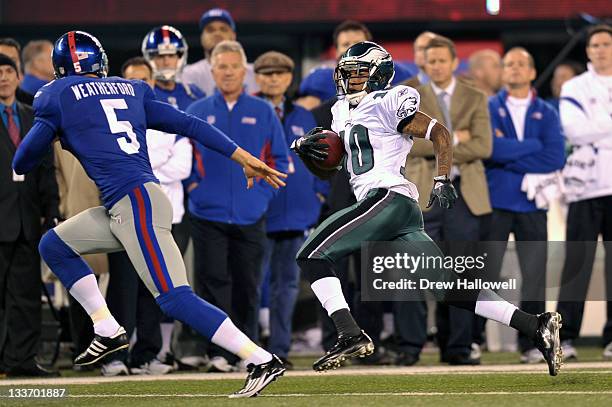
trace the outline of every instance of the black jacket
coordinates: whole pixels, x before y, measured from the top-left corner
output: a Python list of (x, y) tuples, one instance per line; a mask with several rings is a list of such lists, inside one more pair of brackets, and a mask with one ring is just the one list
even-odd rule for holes
[[(16, 149), (1, 118), (0, 120), (0, 242), (9, 242), (17, 240), (22, 230), (26, 240), (38, 240), (42, 233), (41, 221), (59, 218), (58, 204), (59, 204), (58, 188), (55, 176), (52, 150), (50, 149), (39, 166), (26, 175), (24, 182), (17, 182), (13, 180), (12, 162)], [(17, 102), (20, 125), (20, 135), (22, 140), (33, 125), (34, 114), (31, 107)]]

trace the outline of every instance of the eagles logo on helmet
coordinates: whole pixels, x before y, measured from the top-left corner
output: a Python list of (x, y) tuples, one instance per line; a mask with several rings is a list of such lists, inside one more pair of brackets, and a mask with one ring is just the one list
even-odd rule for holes
[[(165, 25), (156, 28), (148, 32), (143, 40), (141, 49), (143, 55), (151, 64), (154, 70), (154, 76), (156, 80), (165, 81), (174, 81), (178, 73), (182, 71), (187, 61), (188, 46), (181, 32), (172, 26)], [(178, 55), (178, 60), (175, 68), (166, 68), (158, 67), (155, 62), (155, 57), (160, 55)]]
[[(347, 99), (351, 105), (357, 105), (368, 93), (385, 89), (389, 87), (395, 73), (391, 55), (381, 46), (373, 42), (365, 41), (353, 45), (341, 56), (334, 73), (334, 79), (336, 86), (338, 99)], [(362, 76), (363, 72), (367, 72), (369, 78), (364, 83), (362, 89), (355, 91), (349, 91), (349, 82), (352, 77)]]

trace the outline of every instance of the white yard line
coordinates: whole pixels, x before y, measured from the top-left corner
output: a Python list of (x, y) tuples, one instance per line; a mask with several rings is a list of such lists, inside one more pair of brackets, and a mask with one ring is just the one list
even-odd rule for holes
[[(546, 364), (522, 365), (514, 364), (510, 365), (459, 366), (455, 367), (442, 366), (392, 367), (346, 368), (323, 373), (319, 373), (309, 370), (290, 371), (285, 373), (285, 377), (319, 377), (323, 379), (327, 376), (391, 375), (419, 375), (464, 374), (469, 375), (495, 373), (530, 374), (537, 374), (548, 375)], [(191, 373), (151, 376), (153, 375), (141, 375), (110, 377), (72, 377), (45, 379), (10, 379), (0, 380), (0, 386), (34, 385), (41, 386), (57, 386), (77, 384), (99, 384), (120, 382), (202, 380), (206, 381), (217, 380), (238, 379), (243, 380), (247, 373), (240, 372), (238, 373)], [(561, 370), (560, 377), (566, 371), (581, 373), (606, 374), (612, 375), (612, 362), (582, 362), (565, 364)]]

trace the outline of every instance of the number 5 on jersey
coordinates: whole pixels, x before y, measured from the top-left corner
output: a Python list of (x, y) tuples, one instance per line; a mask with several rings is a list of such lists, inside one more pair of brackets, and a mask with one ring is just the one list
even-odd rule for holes
[(115, 109), (128, 109), (125, 99), (104, 99), (100, 100), (101, 104), (108, 122), (110, 131), (114, 134), (125, 133), (129, 136), (129, 143), (126, 137), (121, 137), (117, 138), (118, 144), (122, 151), (128, 154), (133, 154), (138, 153), (140, 146), (136, 135), (130, 122), (128, 121), (118, 121)]

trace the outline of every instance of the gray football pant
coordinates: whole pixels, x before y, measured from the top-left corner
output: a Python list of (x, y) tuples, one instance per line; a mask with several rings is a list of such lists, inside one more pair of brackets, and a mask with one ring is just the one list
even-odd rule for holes
[(125, 250), (138, 274), (154, 297), (176, 287), (188, 285), (185, 268), (181, 254), (171, 234), (172, 220), (172, 205), (157, 183), (150, 182), (135, 188), (114, 205), (109, 211), (103, 206), (88, 209), (69, 219), (54, 229), (60, 238), (71, 248), (80, 255)]

